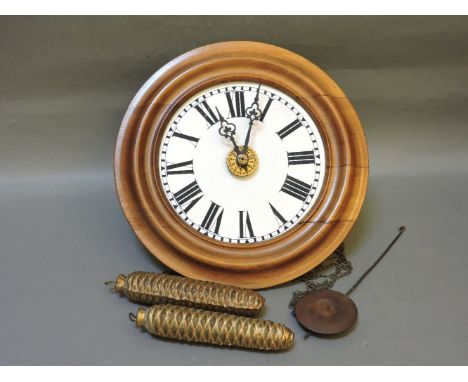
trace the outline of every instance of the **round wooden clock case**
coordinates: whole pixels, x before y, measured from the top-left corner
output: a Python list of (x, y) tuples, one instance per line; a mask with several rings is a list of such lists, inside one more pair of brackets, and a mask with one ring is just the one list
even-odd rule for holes
[[(365, 197), (368, 175), (368, 158), (365, 137), (355, 110), (343, 92), (329, 76), (305, 58), (279, 47), (255, 42), (223, 42), (195, 49), (175, 59), (156, 72), (141, 88), (131, 103), (120, 127), (115, 154), (115, 180), (119, 199), (126, 217), (138, 237), (153, 255), (172, 269), (185, 276), (253, 288), (262, 288), (280, 284), (296, 278), (319, 264), (336, 249), (349, 232), (357, 217)], [(263, 241), (237, 242), (218, 240), (203, 234), (185, 222), (172, 206), (162, 183), (160, 161), (161, 149), (168, 126), (182, 107), (194, 96), (214, 87), (236, 82), (258, 84), (275, 89), (285, 94), (297, 103), (313, 121), (323, 144), (325, 166), (323, 184), (312, 205), (294, 226), (281, 234)], [(266, 165), (259, 157), (259, 166)]]

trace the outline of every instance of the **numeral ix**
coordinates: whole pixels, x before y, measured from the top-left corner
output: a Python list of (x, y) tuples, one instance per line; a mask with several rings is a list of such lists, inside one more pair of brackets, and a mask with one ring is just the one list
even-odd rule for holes
[(171, 175), (190, 174), (194, 174), (193, 167), (193, 160), (189, 160), (191, 161), (187, 161), (171, 164), (166, 167), (167, 171), (167, 175)]
[(229, 107), (231, 117), (245, 117), (246, 114), (245, 109), (245, 103), (244, 92), (240, 91), (234, 91), (236, 92), (231, 92), (225, 93)]
[(239, 237), (242, 238), (247, 238), (254, 237), (254, 234), (250, 218), (248, 211), (239, 211)]

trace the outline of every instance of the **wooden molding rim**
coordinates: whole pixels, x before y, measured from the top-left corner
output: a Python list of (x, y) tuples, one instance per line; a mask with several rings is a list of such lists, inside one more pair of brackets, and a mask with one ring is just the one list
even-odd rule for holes
[[(364, 133), (355, 110), (343, 92), (328, 75), (305, 58), (282, 48), (257, 42), (224, 42), (198, 48), (175, 59), (156, 72), (142, 87), (132, 101), (121, 124), (115, 151), (115, 180), (118, 196), (126, 218), (140, 240), (154, 256), (171, 268), (185, 276), (254, 288), (261, 288), (281, 284), (299, 276), (316, 266), (334, 251), (348, 234), (360, 211), (366, 192), (368, 176), (368, 155)], [(159, 182), (158, 165), (159, 145), (166, 125), (173, 114), (186, 99), (207, 87), (236, 80), (261, 82), (277, 88), (293, 97), (314, 119), (324, 141), (327, 167), (324, 187), (316, 204), (299, 225), (280, 237), (264, 242), (248, 245), (236, 245), (213, 241), (188, 227), (175, 213), (166, 200)]]

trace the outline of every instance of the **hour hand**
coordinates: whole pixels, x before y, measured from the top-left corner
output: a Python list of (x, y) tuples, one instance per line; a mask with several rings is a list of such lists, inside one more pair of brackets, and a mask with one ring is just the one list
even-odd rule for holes
[(219, 130), (218, 129), (219, 134), (227, 139), (230, 139), (234, 146), (234, 150), (238, 153), (240, 153), (240, 149), (235, 140), (234, 136), (236, 132), (236, 128), (235, 124), (231, 123), (230, 123), (222, 116), (217, 107), (216, 106), (216, 110), (218, 114), (220, 121), (221, 124)]

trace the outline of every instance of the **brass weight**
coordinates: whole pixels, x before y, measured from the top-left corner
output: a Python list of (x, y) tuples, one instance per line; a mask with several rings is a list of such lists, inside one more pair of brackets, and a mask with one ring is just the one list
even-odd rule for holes
[(155, 305), (147, 309), (139, 308), (136, 315), (130, 313), (129, 317), (139, 327), (145, 327), (148, 332), (157, 336), (189, 342), (206, 343), (221, 346), (240, 347), (270, 351), (285, 350), (292, 346), (294, 339), (294, 333), (284, 325), (270, 321), (186, 307), (171, 305)]
[(112, 284), (115, 291), (126, 296), (132, 301), (149, 305), (158, 304), (173, 304), (244, 315), (251, 316), (259, 312), (265, 304), (263, 296), (252, 290), (211, 282), (171, 275), (139, 271), (131, 273), (127, 276), (122, 274), (118, 275), (115, 282), (106, 282), (106, 284)]

